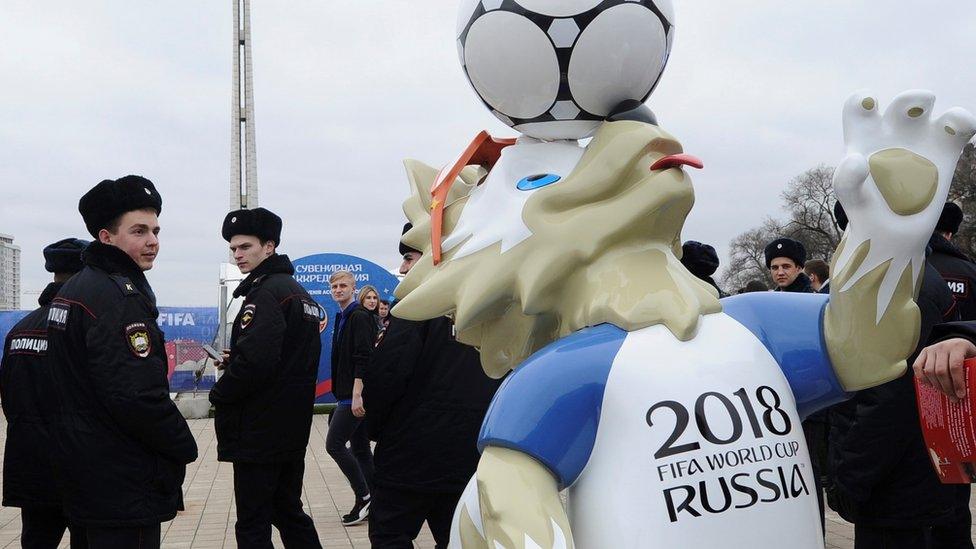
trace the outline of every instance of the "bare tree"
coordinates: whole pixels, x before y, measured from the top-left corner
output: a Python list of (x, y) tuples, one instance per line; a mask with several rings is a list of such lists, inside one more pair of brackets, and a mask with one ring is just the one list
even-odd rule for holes
[[(833, 167), (821, 165), (807, 171), (791, 180), (781, 195), (784, 209), (789, 216), (784, 222), (768, 216), (760, 225), (737, 236), (730, 242), (730, 263), (723, 272), (721, 279), (728, 292), (735, 293), (751, 280), (762, 280), (771, 288), (772, 282), (765, 264), (764, 249), (768, 243), (780, 237), (794, 238), (805, 245), (808, 259), (821, 259), (829, 261), (843, 234), (837, 227), (833, 209), (836, 200), (832, 185)], [(976, 257), (976, 147), (971, 143), (965, 147), (956, 168), (948, 199), (960, 205), (964, 212), (964, 221), (959, 233), (953, 240), (969, 257)]]
[(841, 238), (842, 232), (837, 228), (833, 210), (835, 200), (832, 184), (833, 168), (820, 165), (792, 179), (781, 195), (784, 207), (789, 216), (785, 222), (771, 217), (766, 218), (762, 224), (735, 237), (730, 244), (730, 263), (723, 273), (722, 280), (725, 288), (733, 294), (752, 280), (760, 280), (772, 288), (772, 281), (765, 263), (764, 249), (769, 243), (780, 237), (794, 238), (805, 245), (808, 258), (829, 260)]
[(790, 237), (800, 241), (806, 246), (808, 259), (818, 259), (829, 260), (840, 241), (842, 233), (837, 226), (833, 210), (836, 200), (832, 187), (833, 168), (824, 165), (820, 165), (791, 180), (781, 196), (785, 208), (789, 215), (789, 219), (783, 227)]
[(745, 287), (747, 283), (753, 280), (762, 281), (768, 287), (772, 288), (772, 281), (769, 271), (765, 265), (764, 250), (767, 244), (781, 234), (782, 227), (777, 221), (768, 217), (761, 226), (749, 230), (735, 237), (730, 244), (730, 264), (724, 271), (722, 276), (723, 286), (726, 291), (733, 294)]
[(953, 201), (960, 205), (964, 213), (964, 221), (958, 234), (953, 239), (954, 243), (965, 253), (971, 257), (976, 257), (976, 208), (976, 148), (972, 142), (965, 147), (956, 168), (949, 194), (949, 200)]

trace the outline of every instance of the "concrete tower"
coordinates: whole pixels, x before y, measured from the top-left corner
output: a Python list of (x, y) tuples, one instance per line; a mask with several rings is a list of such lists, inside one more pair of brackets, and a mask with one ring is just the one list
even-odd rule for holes
[(256, 172), (256, 153), (252, 72), (252, 63), (249, 6), (251, 0), (232, 0), (234, 17), (234, 38), (232, 111), (231, 146), (230, 211), (245, 208), (258, 208), (258, 192)]

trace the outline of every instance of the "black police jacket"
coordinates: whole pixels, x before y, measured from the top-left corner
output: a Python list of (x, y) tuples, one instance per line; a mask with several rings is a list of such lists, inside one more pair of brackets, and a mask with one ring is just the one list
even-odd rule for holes
[(336, 316), (332, 341), (331, 368), (332, 392), (336, 399), (341, 400), (351, 399), (355, 378), (365, 379), (366, 371), (377, 337), (378, 328), (374, 316), (357, 304), (346, 319), (341, 331), (339, 330), (338, 319), (341, 314)]
[[(942, 485), (938, 479), (922, 438), (911, 368), (903, 376), (880, 386), (860, 391), (850, 400), (831, 408), (830, 421), (827, 495), (829, 504), (846, 520), (867, 526), (886, 528), (912, 528), (936, 525), (954, 520), (954, 508), (959, 500), (961, 488), (968, 500), (969, 486)], [(926, 265), (918, 302), (921, 313), (920, 344), (908, 362), (909, 366), (926, 343), (935, 324), (955, 318), (955, 306), (945, 283), (931, 265)]]
[(48, 426), (53, 410), (53, 384), (46, 359), (48, 344), (46, 326), (50, 302), (61, 287), (61, 283), (50, 283), (39, 298), (40, 307), (29, 314), (16, 324), (7, 335), (0, 364), (0, 400), (7, 423), (2, 485), (4, 506), (19, 507), (61, 506), (61, 494), (56, 484), (52, 462), (54, 450)]
[(928, 257), (929, 261), (945, 280), (957, 304), (961, 321), (976, 320), (976, 275), (976, 264), (951, 242), (940, 235), (934, 233), (929, 242), (929, 246), (932, 250)]
[(374, 352), (366, 372), (364, 398), (366, 424), (370, 437), (377, 442), (374, 454), (375, 481), (378, 485), (405, 490), (438, 493), (460, 493), (475, 472), (480, 457), (477, 447), (478, 434), (488, 407), (501, 381), (489, 378), (482, 369), (478, 351), (455, 340), (451, 320), (442, 317), (421, 322), (392, 318), (386, 334)]
[(121, 249), (95, 241), (82, 253), (85, 268), (66, 282), (50, 305), (47, 327), (49, 341), (48, 356), (58, 402), (52, 427), (57, 449), (57, 465), (64, 479), (64, 508), (71, 521), (84, 526), (121, 527), (151, 525), (171, 519), (182, 506), (182, 486), (186, 465), (197, 458), (197, 446), (185, 421), (169, 397), (164, 337), (157, 325), (158, 312), (153, 292), (139, 267)]
[(816, 293), (813, 288), (809, 278), (805, 273), (800, 272), (794, 281), (789, 285), (783, 288), (778, 287), (774, 290), (792, 293)]
[(268, 463), (303, 459), (309, 439), (321, 345), (319, 329), (321, 309), (292, 276), (294, 271), (288, 256), (275, 254), (267, 258), (243, 280), (234, 293), (235, 297), (246, 296), (234, 323), (230, 344), (231, 355), (222, 375), (210, 392), (210, 400), (216, 407), (215, 424), (218, 446), (218, 461)]

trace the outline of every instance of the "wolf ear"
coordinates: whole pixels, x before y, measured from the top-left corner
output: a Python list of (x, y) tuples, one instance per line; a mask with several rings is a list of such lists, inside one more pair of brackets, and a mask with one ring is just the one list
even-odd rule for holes
[(438, 174), (438, 170), (417, 160), (407, 159), (404, 163), (410, 187), (410, 196), (403, 202), (403, 210), (412, 224), (416, 226), (424, 222), (429, 221), (431, 208), (432, 196), (430, 190)]

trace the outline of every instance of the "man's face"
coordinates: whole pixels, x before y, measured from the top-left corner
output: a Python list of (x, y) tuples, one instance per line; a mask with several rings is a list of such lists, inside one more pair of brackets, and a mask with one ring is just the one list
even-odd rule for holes
[(381, 302), (379, 304), (379, 309), (378, 313), (381, 318), (385, 318), (389, 313), (389, 305)]
[(353, 300), (355, 289), (355, 283), (350, 277), (340, 277), (330, 283), (331, 294), (333, 299), (339, 304), (343, 306)]
[(258, 237), (250, 235), (235, 235), (230, 240), (229, 247), (232, 253), (235, 263), (242, 273), (246, 274), (252, 271), (256, 268), (266, 259), (274, 254), (274, 243), (270, 240), (263, 245)]
[(100, 242), (117, 247), (123, 251), (144, 271), (150, 270), (159, 250), (159, 243), (158, 236), (160, 229), (156, 212), (152, 210), (136, 210), (124, 213), (121, 217), (118, 228), (114, 233), (106, 229), (101, 229), (99, 233)]
[(403, 255), (403, 261), (399, 269), (399, 273), (402, 275), (406, 275), (412, 267), (421, 256), (421, 254), (417, 252), (408, 252)]
[(793, 260), (785, 257), (779, 257), (773, 259), (770, 265), (770, 272), (775, 284), (781, 288), (786, 287), (793, 283), (801, 271), (801, 270)]

